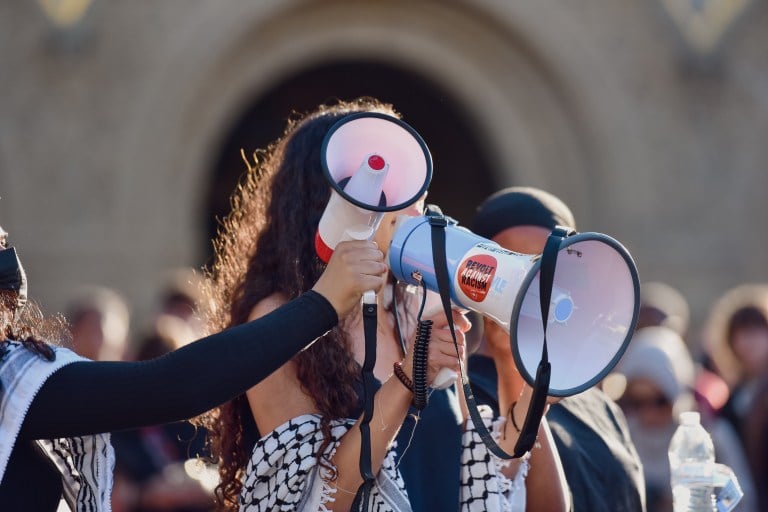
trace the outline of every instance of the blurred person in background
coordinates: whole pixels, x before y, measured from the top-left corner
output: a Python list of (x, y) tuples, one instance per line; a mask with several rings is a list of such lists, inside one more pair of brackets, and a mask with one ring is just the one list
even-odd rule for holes
[(731, 423), (742, 440), (744, 440), (744, 423), (748, 413), (752, 407), (760, 381), (768, 374), (768, 285), (758, 284), (745, 284), (729, 290), (716, 301), (711, 310), (705, 330), (705, 343), (715, 368), (730, 386), (730, 396), (719, 413)]
[(97, 361), (119, 361), (124, 359), (128, 352), (128, 337), (130, 317), (129, 309), (126, 302), (117, 291), (101, 286), (86, 286), (77, 291), (66, 307), (66, 316), (71, 326), (73, 350), (78, 354), (85, 358)]
[(727, 291), (713, 305), (708, 318), (704, 334), (705, 347), (710, 355), (713, 366), (729, 385), (730, 396), (719, 412), (735, 429), (747, 455), (753, 478), (758, 487), (761, 510), (768, 510), (768, 447), (765, 440), (768, 436), (768, 403), (766, 399), (768, 372), (768, 285), (761, 283), (750, 283), (737, 286)]
[[(153, 511), (180, 512), (200, 512), (213, 510), (213, 487), (207, 485), (212, 467), (206, 463), (210, 454), (205, 446), (206, 432), (204, 428), (185, 421), (115, 432), (111, 435), (116, 457), (113, 508), (114, 512), (149, 512)], [(150, 321), (150, 329), (135, 349), (136, 361), (148, 361), (162, 356), (192, 342), (202, 334), (198, 309), (204, 284), (199, 275), (191, 268), (180, 268), (170, 271), (160, 292), (155, 314)]]
[[(690, 313), (688, 301), (682, 293), (671, 285), (661, 282), (649, 282), (641, 284), (641, 303), (636, 330), (651, 326), (661, 326), (675, 331), (685, 342), (688, 334)], [(703, 348), (698, 354), (694, 354), (694, 361), (697, 362), (693, 390), (699, 412), (707, 418), (711, 418), (718, 413), (728, 400), (730, 393), (728, 385), (722, 377), (711, 369), (711, 363), (706, 352)], [(603, 389), (615, 399), (619, 397), (624, 385), (623, 381), (617, 381), (618, 390), (610, 389), (611, 376), (604, 383)]]
[[(677, 332), (662, 326), (649, 326), (637, 331), (627, 351), (616, 369), (617, 374), (623, 376), (625, 386), (619, 402), (626, 415), (632, 439), (642, 461), (647, 493), (647, 507), (649, 511), (672, 512), (672, 493), (668, 452), (670, 441), (679, 424), (678, 419), (681, 412), (698, 410), (693, 388), (695, 377), (695, 366), (685, 343)], [(736, 434), (728, 423), (717, 417), (702, 415), (702, 425), (709, 431), (714, 444), (716, 461), (732, 468), (746, 494), (735, 510), (757, 512), (754, 487), (744, 454)]]
[[(112, 504), (114, 512), (206, 512), (214, 509), (213, 486), (208, 484), (209, 477), (216, 472), (208, 463), (208, 452), (205, 446), (206, 433), (204, 429), (186, 421), (150, 425), (137, 429), (123, 430), (112, 433), (112, 444), (116, 454), (115, 481)], [(187, 322), (179, 316), (161, 312), (152, 323), (152, 329), (139, 344), (136, 356), (136, 361), (149, 361), (160, 357), (194, 341), (198, 335)]]
[[(631, 440), (624, 416), (616, 404), (596, 386), (582, 393), (550, 405), (546, 417), (559, 454), (571, 494), (573, 510), (594, 512), (637, 511), (645, 510), (645, 489), (640, 461)], [(558, 225), (575, 229), (576, 225), (572, 212), (564, 202), (549, 192), (531, 187), (509, 187), (492, 194), (478, 208), (472, 223), (472, 231), (481, 236), (491, 239), (507, 249), (524, 254), (541, 254), (551, 230)], [(510, 347), (509, 335), (492, 320), (484, 319), (486, 340), (469, 359), (470, 381), (478, 403), (487, 403), (498, 411), (513, 397), (517, 395), (524, 382), (516, 368)], [(497, 392), (498, 376), (512, 373), (517, 386), (507, 390), (505, 398)]]
[(743, 438), (747, 457), (756, 487), (760, 510), (768, 510), (768, 377), (762, 376), (756, 389), (755, 397), (748, 413), (745, 417), (743, 428)]
[(648, 326), (664, 326), (676, 332), (685, 340), (688, 332), (690, 317), (690, 308), (687, 300), (681, 292), (667, 283), (653, 281), (643, 283), (641, 287), (641, 301), (636, 328), (638, 330)]
[(194, 334), (200, 334), (203, 328), (198, 309), (203, 298), (202, 292), (203, 288), (203, 283), (200, 275), (193, 268), (178, 268), (169, 272), (161, 291), (158, 311), (155, 317), (157, 321), (169, 316), (182, 320)]
[[(63, 319), (43, 316), (35, 305), (27, 302), (27, 279), (15, 248), (8, 247), (7, 234), (0, 228), (0, 342), (0, 502), (3, 510), (54, 511), (61, 506), (77, 512), (110, 510), (114, 455), (107, 432), (173, 421), (198, 415), (261, 381), (276, 368), (336, 324), (339, 317), (358, 304), (364, 291), (380, 288), (384, 283), (383, 254), (369, 242), (342, 243), (311, 291), (263, 318), (200, 340), (160, 358), (146, 362), (94, 362), (57, 345), (68, 342), (69, 332)], [(267, 343), (280, 333), (282, 344)]]

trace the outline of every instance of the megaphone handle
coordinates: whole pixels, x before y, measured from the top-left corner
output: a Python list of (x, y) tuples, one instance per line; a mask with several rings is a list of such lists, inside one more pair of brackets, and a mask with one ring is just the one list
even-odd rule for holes
[[(375, 232), (375, 227), (371, 227), (367, 230), (363, 231), (351, 231), (348, 229), (345, 230), (342, 240), (368, 240), (372, 239)], [(370, 290), (363, 293), (362, 300), (363, 304), (376, 304), (376, 294), (374, 290)]]

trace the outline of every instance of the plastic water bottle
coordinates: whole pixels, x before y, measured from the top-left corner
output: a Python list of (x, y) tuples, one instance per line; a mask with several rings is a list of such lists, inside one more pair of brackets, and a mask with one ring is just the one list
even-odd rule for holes
[(715, 502), (713, 482), (714, 465), (714, 449), (712, 440), (709, 434), (700, 424), (700, 416), (698, 412), (685, 412), (680, 414), (680, 424), (671, 440), (668, 453), (671, 471), (671, 483), (673, 492), (674, 512), (710, 512), (715, 510)]

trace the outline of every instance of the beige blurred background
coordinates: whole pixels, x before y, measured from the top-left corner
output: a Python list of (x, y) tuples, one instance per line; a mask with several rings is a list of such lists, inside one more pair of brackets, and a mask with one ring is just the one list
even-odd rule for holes
[(429, 199), (465, 223), (479, 200), (502, 185), (533, 185), (553, 191), (573, 207), (581, 230), (606, 232), (623, 242), (635, 257), (643, 281), (663, 280), (680, 289), (691, 302), (694, 330), (717, 295), (738, 283), (766, 279), (768, 200), (768, 5), (764, 2), (713, 0), (477, 0), (423, 1), (178, 0), (115, 2), (100, 0), (5, 0), (0, 3), (0, 224), (9, 231), (26, 265), (32, 294), (50, 311), (62, 310), (76, 284), (102, 284), (124, 293), (138, 320), (148, 316), (166, 270), (183, 265), (201, 266), (210, 255), (210, 235), (227, 204), (227, 195), (244, 169), (239, 149), (249, 154), (279, 134), (291, 109), (306, 110), (329, 98), (370, 94), (393, 103), (424, 137), (435, 159), (435, 176)]

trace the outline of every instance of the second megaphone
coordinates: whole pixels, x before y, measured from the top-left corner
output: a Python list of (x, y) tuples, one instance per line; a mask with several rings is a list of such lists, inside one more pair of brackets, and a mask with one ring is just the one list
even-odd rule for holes
[(392, 116), (374, 112), (364, 112), (346, 116), (332, 126), (325, 138), (321, 149), (322, 167), (333, 189), (329, 202), (321, 218), (315, 240), (315, 246), (318, 256), (327, 262), (339, 241), (354, 239), (367, 239), (372, 237), (384, 213), (404, 209), (422, 197), (430, 184), (432, 173), (432, 160), (426, 145), (417, 132), (406, 123)]
[[(558, 254), (547, 324), (547, 342), (552, 371), (548, 394), (552, 396), (568, 396), (579, 393), (597, 383), (615, 366), (626, 349), (635, 327), (639, 305), (639, 282), (635, 264), (626, 249), (613, 238), (597, 233), (579, 233), (563, 239)], [(539, 298), (539, 278), (540, 256), (515, 253), (464, 228), (449, 224), (446, 228), (446, 256), (450, 281), (450, 294), (453, 304), (476, 311), (491, 318), (508, 331), (516, 364), (526, 381), (533, 386), (542, 351), (543, 331)], [(391, 270), (399, 280), (412, 284), (422, 282), (430, 290), (437, 291), (431, 243), (431, 224), (424, 216), (410, 219), (399, 227), (391, 244), (389, 256)]]

